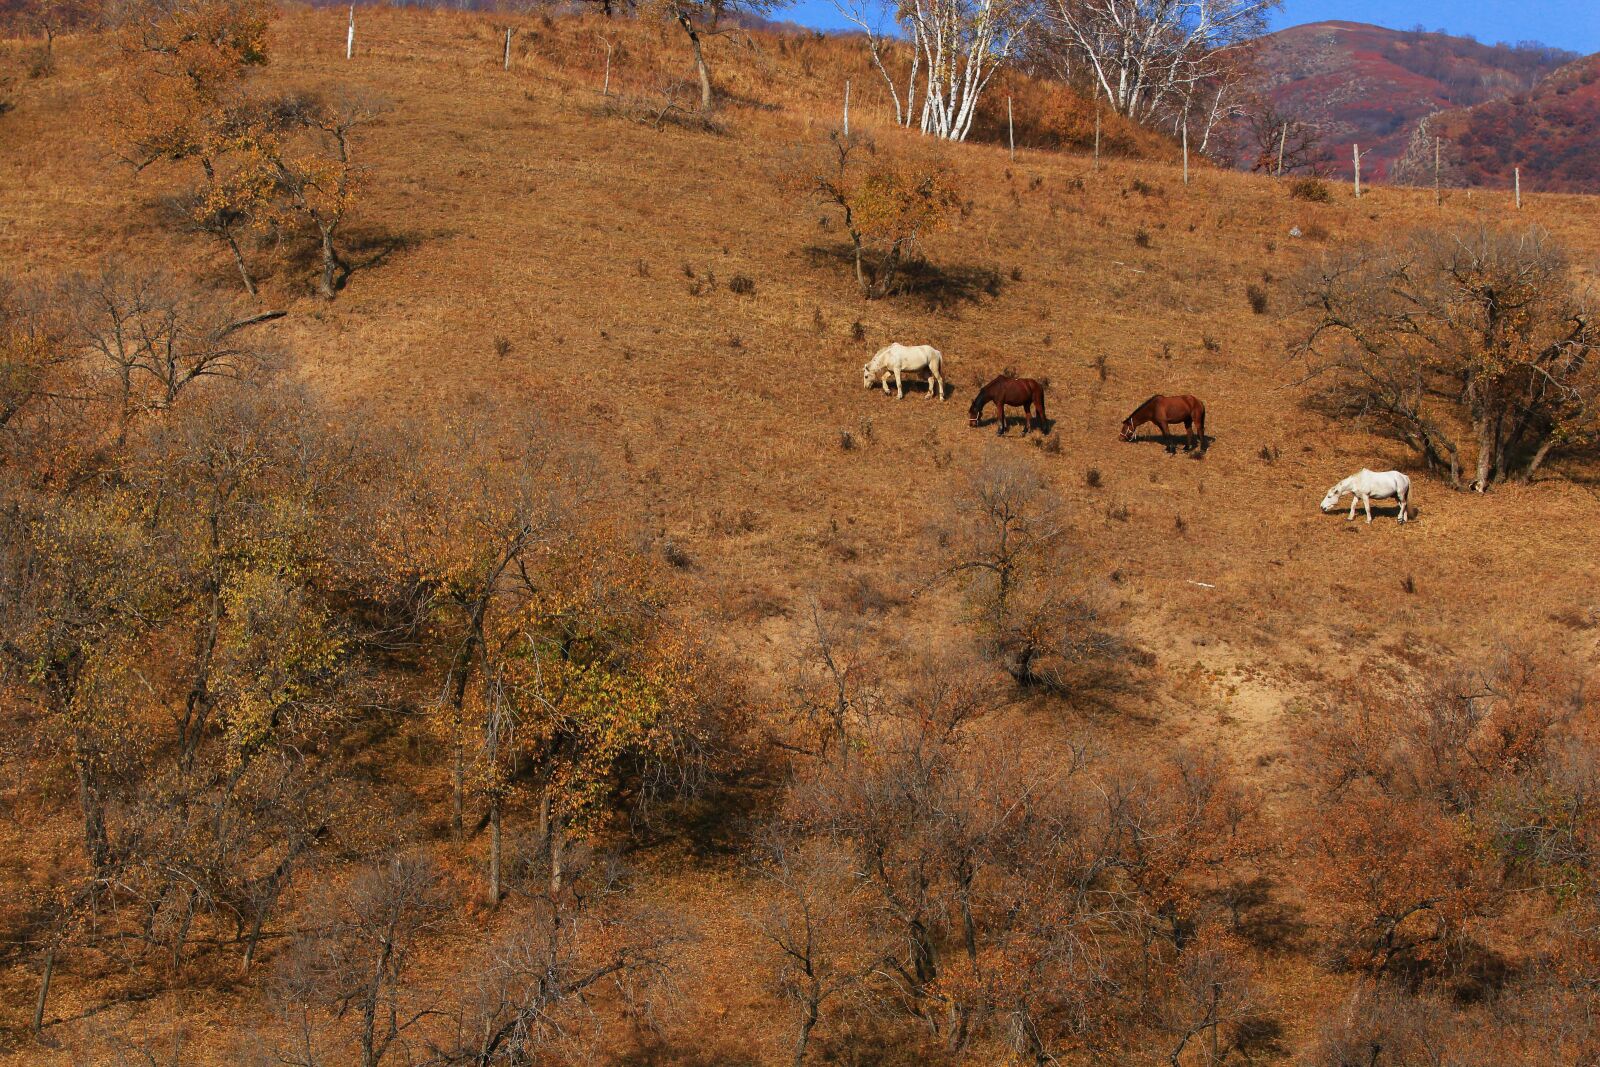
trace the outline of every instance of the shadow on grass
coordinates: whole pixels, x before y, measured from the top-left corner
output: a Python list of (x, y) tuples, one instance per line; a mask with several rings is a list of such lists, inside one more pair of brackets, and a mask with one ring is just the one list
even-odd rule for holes
[[(902, 263), (884, 298), (908, 298), (924, 302), (930, 310), (947, 310), (964, 303), (977, 304), (985, 297), (998, 298), (1005, 284), (1002, 275), (992, 268), (964, 265), (936, 265), (924, 258)], [(831, 267), (853, 282), (855, 269), (853, 249), (848, 243), (813, 245), (804, 250), (813, 269)], [(869, 281), (874, 279), (869, 271)]]

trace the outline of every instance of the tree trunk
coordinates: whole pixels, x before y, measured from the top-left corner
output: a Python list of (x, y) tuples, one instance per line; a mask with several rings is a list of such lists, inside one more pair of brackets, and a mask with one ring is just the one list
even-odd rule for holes
[(817, 998), (813, 992), (806, 1000), (794, 1050), (793, 1063), (794, 1067), (802, 1067), (806, 1058), (809, 1042), (812, 1032), (818, 1021), (819, 1013)]
[(491, 834), (490, 843), (488, 901), (491, 907), (496, 907), (502, 898), (501, 881), (501, 858), (502, 850), (501, 805), (498, 789), (490, 795), (490, 813), (489, 817)]
[(552, 806), (549, 830), (550, 879), (550, 893), (555, 894), (561, 890), (564, 873), (564, 833), (560, 810)]
[(196, 890), (192, 887), (184, 896), (184, 912), (175, 935), (172, 951), (172, 964), (175, 971), (181, 968), (183, 957), (183, 953), (189, 931), (191, 927), (194, 914)]
[(701, 114), (709, 115), (713, 111), (714, 100), (710, 72), (704, 57), (702, 44), (699, 34), (688, 15), (680, 9), (676, 13), (677, 20), (690, 40), (701, 91)]
[(387, 965), (392, 949), (392, 941), (385, 936), (377, 961), (370, 988), (364, 991), (362, 1007), (361, 1032), (362, 1067), (379, 1067), (381, 1055), (376, 1042), (376, 1018), (379, 1001), (382, 995)]
[(452, 779), (452, 838), (458, 842), (462, 839), (464, 831), (465, 750), (464, 742), (460, 735), (461, 725), (458, 720), (456, 724), (456, 732)]
[(327, 226), (319, 226), (321, 237), (322, 270), (319, 287), (322, 296), (328, 300), (334, 299), (337, 291), (336, 281), (344, 265), (335, 247), (331, 228)]
[(93, 871), (98, 872), (104, 869), (109, 862), (110, 848), (102, 800), (89, 761), (93, 758), (80, 750), (76, 755), (75, 763), (78, 780), (83, 826), (85, 854)]
[(249, 271), (241, 250), (236, 239), (231, 233), (226, 233), (224, 238), (228, 246), (247, 292), (252, 297), (258, 296), (258, 289)]
[(1495, 450), (1494, 429), (1494, 421), (1484, 415), (1477, 420), (1477, 443), (1478, 451), (1474, 482), (1472, 488), (1477, 492), (1482, 493), (1486, 491), (1490, 478)]
[(1545, 438), (1529, 461), (1523, 476), (1523, 481), (1532, 482), (1537, 471), (1542, 465), (1555, 444), (1554, 436)]

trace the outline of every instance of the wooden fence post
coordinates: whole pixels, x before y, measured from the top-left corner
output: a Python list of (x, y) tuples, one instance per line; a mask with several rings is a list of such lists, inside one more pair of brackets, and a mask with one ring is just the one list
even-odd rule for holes
[(1100, 157), (1101, 131), (1101, 108), (1097, 89), (1096, 102), (1093, 161), (1093, 168), (1097, 171)]
[(1187, 121), (1185, 116), (1182, 128), (1183, 179), (1183, 183), (1187, 186), (1189, 183), (1189, 157), (1188, 144)]
[(351, 59), (353, 54), (353, 45), (355, 29), (354, 10), (354, 5), (352, 4), (349, 9), (349, 18), (347, 32), (347, 39), (346, 56), (347, 60)]
[(1281, 179), (1283, 173), (1284, 159), (1287, 129), (1287, 121), (1282, 126), (1280, 133), (1280, 144), (1277, 163), (1276, 176)]
[(1515, 202), (1517, 210), (1521, 210), (1522, 204), (1520, 188), (1520, 168), (1514, 168), (1514, 174)]
[(843, 132), (845, 137), (849, 138), (849, 117), (851, 84), (848, 78), (845, 85), (843, 109)]
[(33, 1030), (35, 1034), (41, 1033), (43, 1028), (50, 987), (52, 980), (56, 957), (56, 948), (53, 944), (47, 952), (43, 965), (39, 994), (36, 1004), (33, 1019)]
[(503, 63), (503, 69), (508, 71), (510, 62), (511, 52), (512, 30), (509, 26), (505, 32)]
[(1441, 203), (1440, 152), (1440, 139), (1436, 135), (1435, 140), (1435, 157), (1434, 161), (1435, 179), (1435, 203), (1438, 207)]
[(1008, 136), (1010, 160), (1014, 162), (1015, 156), (1014, 124), (1012, 106), (1012, 98), (1008, 95), (1007, 102), (1008, 124)]
[(1361, 155), (1358, 144), (1353, 144), (1353, 162), (1354, 192), (1355, 198), (1359, 199), (1361, 195), (1360, 159)]

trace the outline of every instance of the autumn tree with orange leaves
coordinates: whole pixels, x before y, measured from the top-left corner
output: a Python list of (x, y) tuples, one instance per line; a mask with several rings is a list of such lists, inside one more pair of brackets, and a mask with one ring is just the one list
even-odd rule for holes
[(954, 178), (945, 169), (879, 152), (874, 143), (860, 135), (832, 131), (826, 144), (820, 145), (800, 159), (782, 181), (796, 194), (837, 212), (850, 242), (849, 255), (858, 289), (867, 299), (878, 299), (895, 292), (905, 265), (917, 255), (923, 238), (942, 229), (962, 209)]
[(704, 652), (664, 615), (664, 600), (655, 566), (628, 543), (627, 531), (604, 517), (589, 466), (538, 429), (509, 433), (481, 420), (458, 422), (426, 451), (383, 515), (382, 549), (397, 580), (406, 583), (443, 655), (437, 721), (452, 755), (452, 829), (465, 837), (465, 808), (472, 793), (485, 805), (478, 829), (489, 829), (487, 896), (494, 903), (502, 896), (502, 816), (514, 793), (534, 795), (541, 847), (552, 891), (560, 889), (568, 837), (600, 829), (620, 801), (642, 811), (655, 796), (694, 787), (715, 739), (716, 685)]
[(354, 159), (353, 134), (381, 111), (381, 105), (353, 98), (329, 101), (309, 94), (264, 97), (249, 91), (247, 73), (267, 62), (266, 37), (276, 9), (260, 0), (151, 0), (128, 9), (122, 16), (116, 105), (106, 110), (112, 138), (125, 159), (139, 170), (158, 162), (199, 166), (199, 182), (171, 202), (187, 226), (218, 241), (227, 249), (247, 291), (255, 296), (258, 285), (244, 254), (248, 239), (304, 232), (315, 243), (320, 266), (316, 288), (325, 299), (333, 299), (355, 268), (341, 244), (341, 232), (364, 187), (365, 171)]

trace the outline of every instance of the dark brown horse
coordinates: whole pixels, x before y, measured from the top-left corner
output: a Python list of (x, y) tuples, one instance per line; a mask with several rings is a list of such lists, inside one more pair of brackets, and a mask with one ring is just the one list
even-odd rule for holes
[(1022, 407), (1025, 419), (1024, 434), (1032, 429), (1036, 417), (1041, 431), (1045, 431), (1047, 426), (1044, 399), (1045, 386), (1038, 380), (1000, 375), (982, 388), (969, 407), (969, 426), (977, 426), (986, 405), (992, 401), (997, 407), (1000, 433), (1006, 429), (1006, 406)]
[(1156, 423), (1171, 455), (1177, 449), (1169, 434), (1169, 424), (1181, 422), (1186, 427), (1185, 452), (1194, 449), (1198, 430), (1198, 444), (1203, 452), (1208, 447), (1205, 435), (1205, 404), (1192, 395), (1171, 396), (1155, 395), (1142, 404), (1121, 424), (1121, 441), (1130, 442), (1136, 439), (1138, 427), (1148, 422)]

